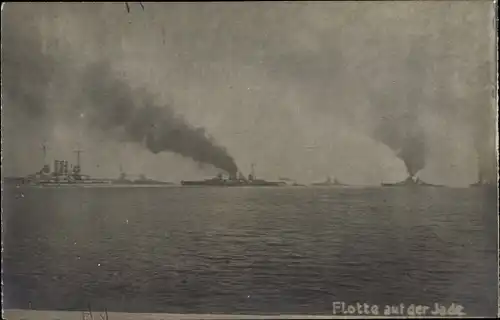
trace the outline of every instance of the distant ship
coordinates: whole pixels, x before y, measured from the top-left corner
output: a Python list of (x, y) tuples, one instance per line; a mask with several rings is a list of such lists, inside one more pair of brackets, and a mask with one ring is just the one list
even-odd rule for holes
[(157, 185), (173, 185), (173, 183), (169, 182), (160, 181), (147, 178), (144, 174), (139, 175), (139, 178), (135, 179), (128, 179), (126, 174), (122, 171), (119, 178), (110, 182), (114, 185), (151, 185), (149, 186)]
[(478, 181), (478, 182), (471, 184), (470, 187), (492, 187), (496, 186), (496, 185), (488, 181)]
[(306, 186), (306, 185), (298, 183), (298, 182), (292, 179), (284, 177), (279, 177), (279, 181), (283, 183), (283, 185), (290, 186)]
[(331, 177), (327, 177), (327, 179), (323, 182), (312, 183), (313, 186), (347, 186), (347, 185), (340, 182), (334, 177), (333, 181), (332, 181)]
[(213, 178), (199, 181), (181, 181), (181, 184), (187, 186), (220, 186), (231, 187), (254, 186), (262, 187), (265, 186), (283, 186), (287, 184), (281, 181), (277, 182), (272, 181), (268, 181), (261, 179), (256, 179), (254, 172), (254, 166), (252, 163), (252, 173), (248, 175), (248, 179), (244, 177), (242, 173), (239, 173), (237, 177), (237, 175), (230, 175), (228, 179), (224, 178), (222, 174), (220, 174)]
[(485, 179), (481, 171), (479, 171), (478, 176), (478, 181), (470, 185), (470, 187), (475, 188), (482, 187), (480, 188), (491, 187), (495, 187), (499, 184), (495, 184), (490, 181)]
[(305, 184), (301, 184), (296, 182), (294, 182), (290, 185), (292, 186), (296, 186), (305, 187), (306, 185)]
[(406, 179), (400, 182), (394, 183), (382, 183), (381, 186), (386, 187), (444, 187), (441, 185), (436, 185), (427, 183), (423, 181), (417, 177), (413, 176), (408, 176)]

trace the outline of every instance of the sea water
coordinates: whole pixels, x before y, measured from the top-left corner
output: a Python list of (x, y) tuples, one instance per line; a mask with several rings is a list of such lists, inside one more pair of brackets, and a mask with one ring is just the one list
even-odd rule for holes
[(298, 187), (228, 188), (206, 187), (124, 188), (59, 188), (7, 187), (3, 195), (3, 253), (4, 309), (13, 309), (74, 310), (92, 309), (127, 312), (284, 314), (332, 314), (332, 302), (380, 304), (462, 304), (467, 315), (495, 315), (497, 310), (497, 193), (478, 188), (343, 188)]

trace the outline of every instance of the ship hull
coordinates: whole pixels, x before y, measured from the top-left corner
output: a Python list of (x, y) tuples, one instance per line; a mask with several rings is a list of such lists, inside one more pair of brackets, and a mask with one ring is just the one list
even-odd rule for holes
[(226, 184), (222, 183), (218, 183), (206, 181), (181, 181), (181, 185), (190, 186), (227, 186)]
[(8, 178), (3, 181), (8, 185), (27, 186), (69, 186), (92, 185), (107, 185), (111, 184), (111, 180), (99, 179), (72, 180), (39, 179), (21, 178)]
[(284, 185), (278, 182), (258, 181), (260, 182), (233, 182), (229, 181), (225, 182), (216, 181), (218, 182), (208, 181), (181, 181), (181, 185), (188, 186), (200, 186), (223, 187), (276, 187)]
[(163, 187), (172, 186), (175, 184), (169, 183), (153, 183), (149, 182), (145, 183), (144, 182), (140, 183), (130, 182), (132, 183), (125, 183), (109, 181), (87, 181), (85, 182), (32, 182), (18, 183), (13, 185), (20, 187), (22, 186), (27, 187), (89, 187)]
[(391, 183), (382, 183), (381, 186), (384, 187), (423, 187), (444, 187), (440, 185), (424, 184), (419, 184), (415, 183), (411, 184)]
[(475, 183), (468, 186), (471, 188), (496, 188), (497, 186), (493, 184), (479, 183)]
[(124, 180), (126, 181), (112, 181), (111, 183), (112, 185), (121, 186), (129, 186), (133, 185), (144, 186), (165, 186), (174, 185), (174, 184), (169, 182), (155, 181), (130, 181)]
[(111, 185), (111, 181), (85, 181), (83, 182), (34, 182), (28, 183), (28, 185), (39, 186), (78, 186), (99, 185)]

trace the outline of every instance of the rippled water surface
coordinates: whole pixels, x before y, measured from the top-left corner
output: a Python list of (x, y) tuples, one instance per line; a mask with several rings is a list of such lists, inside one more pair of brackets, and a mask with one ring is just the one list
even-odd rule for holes
[(94, 309), (131, 312), (230, 313), (293, 313), (332, 314), (332, 301), (365, 302), (378, 304), (456, 302), (463, 304), (468, 315), (495, 315), (497, 310), (497, 233), (496, 194), (479, 189), (419, 188), (376, 188), (354, 189), (316, 188), (193, 188), (169, 187), (164, 188), (7, 188), (3, 196), (4, 248), (4, 308), (27, 308), (30, 300), (34, 309), (82, 310), (90, 303)]

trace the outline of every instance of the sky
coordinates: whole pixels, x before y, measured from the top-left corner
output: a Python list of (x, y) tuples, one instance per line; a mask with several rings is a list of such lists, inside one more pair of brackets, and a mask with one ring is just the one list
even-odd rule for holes
[[(494, 18), (493, 3), (488, 1), (380, 2), (285, 2), (177, 3), (144, 3), (144, 11), (138, 3), (130, 3), (130, 13), (124, 3), (7, 3), (2, 12), (2, 103), (3, 175), (26, 175), (39, 170), (43, 164), (42, 143), (47, 145), (47, 162), (63, 158), (75, 163), (75, 148), (82, 148), (83, 171), (95, 177), (117, 177), (121, 166), (127, 173), (170, 181), (210, 177), (219, 171), (214, 166), (195, 160), (211, 158), (220, 165), (230, 158), (247, 175), (253, 162), (257, 176), (270, 180), (286, 177), (305, 183), (324, 180), (328, 175), (350, 184), (376, 184), (404, 179), (408, 170), (401, 158), (408, 155), (420, 178), (427, 182), (451, 185), (465, 185), (476, 181), (479, 166), (492, 176), (496, 160), (496, 112), (493, 93), (496, 80)], [(139, 110), (147, 105), (155, 121), (154, 146), (137, 133)], [(191, 132), (176, 139), (170, 130), (172, 126)]]

